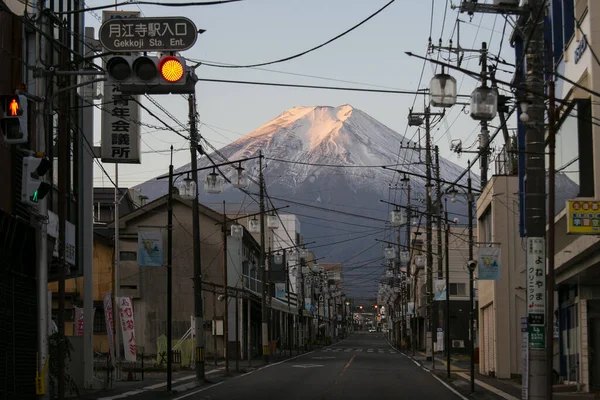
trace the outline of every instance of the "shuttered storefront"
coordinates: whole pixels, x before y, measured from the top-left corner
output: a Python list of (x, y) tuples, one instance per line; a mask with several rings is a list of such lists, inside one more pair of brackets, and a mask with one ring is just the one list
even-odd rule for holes
[(35, 241), (34, 230), (22, 221), (0, 211), (0, 395), (0, 400), (9, 399), (35, 399), (35, 385), (37, 326), (36, 288), (35, 273)]
[(491, 375), (495, 374), (496, 358), (495, 329), (495, 317), (493, 308), (493, 304), (482, 309), (483, 321), (483, 358), (480, 362), (482, 363), (482, 372), (485, 374)]

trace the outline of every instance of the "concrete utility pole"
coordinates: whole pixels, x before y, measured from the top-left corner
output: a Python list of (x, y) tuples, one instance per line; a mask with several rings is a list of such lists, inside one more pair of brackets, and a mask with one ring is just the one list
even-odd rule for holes
[(200, 235), (200, 226), (198, 196), (198, 179), (197, 160), (198, 138), (195, 95), (189, 95), (188, 99), (190, 127), (190, 141), (191, 161), (192, 179), (196, 185), (196, 193), (193, 199), (192, 205), (193, 223), (193, 242), (194, 282), (194, 299), (195, 321), (195, 358), (196, 362), (195, 367), (196, 379), (202, 382), (205, 378), (205, 356), (204, 351), (205, 345), (203, 299), (202, 294), (201, 252)]
[[(38, 329), (37, 342), (38, 364), (37, 370), (38, 378), (42, 380), (42, 385), (46, 393), (39, 395), (40, 400), (49, 398), (48, 391), (48, 377), (46, 365), (48, 361), (48, 337), (50, 321), (48, 306), (48, 259), (47, 220), (48, 216), (47, 199), (42, 199), (38, 206), (38, 212), (40, 219), (36, 231), (36, 244), (37, 250), (36, 254), (37, 298)], [(36, 59), (36, 68), (40, 70), (44, 69), (47, 49), (47, 36), (40, 34), (49, 32), (47, 17), (43, 12), (45, 2), (41, 0), (36, 2), (37, 7), (36, 14), (36, 32), (35, 37)], [(42, 152), (47, 152), (45, 115), (50, 112), (47, 102), (36, 102), (35, 122), (37, 145), (37, 151)], [(35, 95), (39, 98), (44, 98), (47, 85), (45, 76), (39, 73), (35, 80)]]
[[(412, 219), (411, 210), (411, 187), (410, 180), (407, 176), (402, 180), (406, 183), (407, 197), (406, 220), (406, 249), (412, 256), (413, 252), (411, 242), (411, 217)], [(413, 326), (409, 327), (407, 321), (411, 321), (408, 318), (408, 305), (410, 297), (410, 294), (408, 290), (406, 290), (405, 297), (405, 311), (403, 315), (403, 322), (407, 327), (406, 331), (411, 330)], [(410, 276), (410, 269), (412, 257), (409, 257), (406, 267), (406, 275), (405, 282), (407, 283)], [(412, 330), (410, 333), (412, 337), (414, 337), (414, 333)], [(412, 289), (414, 292), (416, 288), (414, 284)], [(413, 306), (413, 314), (414, 312), (414, 304)], [(405, 289), (407, 286), (405, 283)]]
[[(487, 121), (481, 121), (481, 132), (479, 136), (480, 165), (481, 169), (481, 188), (486, 186), (488, 178), (488, 174), (489, 160), (488, 156), (489, 152), (489, 142), (490, 138)], [(482, 44), (480, 60), (481, 70), (481, 79), (482, 87), (487, 87), (487, 62), (488, 54), (487, 43), (483, 42)]]
[(526, 126), (526, 180), (525, 199), (527, 250), (527, 305), (529, 328), (529, 400), (548, 399), (552, 394), (547, 392), (548, 388), (546, 382), (547, 377), (546, 366), (546, 338), (544, 330), (552, 330), (551, 326), (546, 326), (546, 295), (545, 286), (546, 260), (545, 247), (546, 225), (545, 160), (544, 102), (542, 97), (532, 93), (544, 93), (544, 34), (543, 29), (545, 0), (529, 0), (530, 15), (525, 37), (531, 38), (526, 50), (526, 84), (529, 120)]
[(225, 201), (223, 201), (223, 218), (222, 225), (223, 247), (223, 275), (224, 299), (223, 324), (224, 346), (225, 369), (225, 373), (229, 374), (229, 356), (228, 347), (229, 323), (228, 300), (229, 302), (228, 293), (228, 275), (227, 244), (227, 228), (226, 205)]
[(431, 352), (431, 357), (432, 365), (434, 365), (434, 342), (432, 329), (433, 323), (433, 274), (432, 233), (432, 199), (431, 195), (432, 187), (432, 165), (431, 148), (430, 109), (428, 105), (425, 110), (426, 148), (426, 220), (427, 260), (427, 297), (428, 311), (426, 327), (427, 345)]
[(445, 283), (446, 289), (445, 330), (446, 360), (447, 378), (451, 379), (451, 351), (450, 328), (450, 297), (449, 293), (450, 277), (449, 247), (449, 241), (450, 227), (448, 217), (448, 212), (447, 199), (445, 199), (444, 215), (445, 223), (445, 245), (444, 243), (445, 250), (444, 254), (445, 264)]
[(263, 357), (265, 362), (269, 362), (269, 328), (268, 319), (267, 296), (269, 295), (267, 283), (267, 273), (265, 261), (265, 226), (264, 222), (265, 214), (264, 189), (264, 178), (262, 168), (262, 151), (259, 152), (259, 195), (260, 217), (260, 264), (262, 280), (262, 297), (261, 301), (262, 313), (262, 320), (261, 324), (262, 332), (262, 339)]

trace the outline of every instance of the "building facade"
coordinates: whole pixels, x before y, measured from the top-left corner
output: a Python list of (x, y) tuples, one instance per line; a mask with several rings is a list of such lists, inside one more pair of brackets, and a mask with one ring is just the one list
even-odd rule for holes
[(500, 280), (482, 280), (478, 281), (479, 347), (479, 373), (506, 379), (521, 375), (522, 371), (521, 321), (526, 315), (525, 254), (518, 232), (519, 215), (518, 190), (518, 176), (495, 175), (488, 181), (477, 202), (477, 240), (480, 246), (488, 245), (500, 249)]

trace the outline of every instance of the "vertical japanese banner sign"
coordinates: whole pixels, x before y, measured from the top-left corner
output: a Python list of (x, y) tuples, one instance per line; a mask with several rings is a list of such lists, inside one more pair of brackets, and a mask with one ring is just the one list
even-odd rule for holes
[(527, 273), (527, 312), (528, 322), (529, 344), (529, 349), (545, 349), (545, 278), (546, 280), (545, 239), (542, 237), (532, 237), (527, 239), (527, 257), (526, 261)]
[(84, 334), (84, 317), (83, 308), (78, 307), (74, 307), (74, 336), (83, 336)]
[(501, 248), (485, 247), (480, 247), (478, 250), (478, 280), (499, 280), (501, 275), (500, 270), (501, 266), (500, 253)]
[(144, 266), (159, 267), (163, 265), (163, 240), (161, 231), (138, 231), (138, 266)]
[[(101, 124), (101, 161), (107, 163), (141, 163), (140, 126), (139, 122), (141, 118), (139, 96), (124, 96), (121, 92), (119, 86), (104, 82), (104, 89)], [(140, 12), (128, 11), (103, 11), (103, 21), (122, 18), (134, 18), (139, 17)]]
[(133, 306), (131, 297), (119, 297), (119, 309), (121, 324), (123, 342), (125, 357), (126, 360), (132, 362), (136, 362), (136, 346), (134, 324)]
[[(84, 309), (79, 307), (74, 307), (74, 336), (84, 336)], [(93, 308), (92, 317), (92, 321), (94, 320), (95, 308)]]
[(108, 344), (109, 344), (109, 353), (111, 358), (114, 362), (115, 357), (114, 338), (114, 325), (112, 297), (112, 292), (107, 292), (104, 296), (103, 302), (106, 328)]

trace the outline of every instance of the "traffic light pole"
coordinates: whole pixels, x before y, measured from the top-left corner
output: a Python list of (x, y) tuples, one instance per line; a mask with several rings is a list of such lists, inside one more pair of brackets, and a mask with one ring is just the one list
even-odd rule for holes
[[(37, 207), (40, 220), (36, 230), (36, 245), (37, 307), (38, 320), (37, 329), (37, 387), (43, 390), (38, 390), (38, 399), (49, 399), (47, 391), (48, 383), (47, 367), (48, 359), (48, 330), (50, 316), (48, 312), (48, 252), (47, 229), (47, 200), (42, 200)], [(48, 33), (47, 17), (43, 12), (43, 2), (37, 1), (36, 22), (37, 27), (35, 36), (36, 58), (36, 68), (40, 69), (44, 68), (47, 48), (46, 36), (42, 35), (41, 32)], [(36, 102), (36, 125), (37, 151), (46, 152), (47, 145), (46, 141), (45, 120), (47, 102)], [(39, 74), (35, 81), (35, 95), (39, 98), (44, 98), (47, 85), (46, 76)]]

